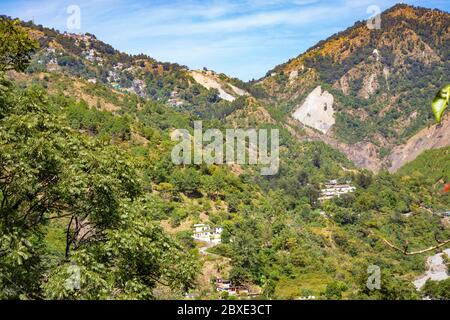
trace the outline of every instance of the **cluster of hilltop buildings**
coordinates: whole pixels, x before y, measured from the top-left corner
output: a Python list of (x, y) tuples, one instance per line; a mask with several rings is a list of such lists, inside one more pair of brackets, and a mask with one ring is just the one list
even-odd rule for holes
[(320, 201), (332, 199), (347, 194), (354, 192), (356, 189), (355, 187), (351, 185), (349, 181), (348, 182), (344, 184), (340, 184), (337, 180), (330, 180), (329, 182), (325, 184), (325, 187), (321, 190), (319, 199)]

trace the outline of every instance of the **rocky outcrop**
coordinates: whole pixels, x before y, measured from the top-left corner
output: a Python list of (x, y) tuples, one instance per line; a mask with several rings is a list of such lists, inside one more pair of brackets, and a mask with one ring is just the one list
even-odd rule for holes
[(191, 71), (190, 74), (195, 81), (207, 89), (214, 89), (218, 90), (220, 98), (227, 101), (231, 102), (235, 100), (237, 96), (241, 96), (248, 95), (246, 91), (228, 83), (223, 83), (216, 75), (216, 74), (211, 71)]
[(287, 120), (286, 128), (291, 134), (301, 141), (321, 141), (329, 145), (343, 153), (344, 155), (358, 167), (365, 168), (372, 171), (377, 172), (381, 169), (383, 162), (379, 155), (378, 147), (373, 143), (366, 141), (359, 142), (355, 144), (347, 144), (338, 140), (333, 137), (307, 127), (303, 127), (302, 130), (304, 134), (300, 135), (297, 131), (293, 129), (296, 126), (302, 125), (295, 119)]
[[(385, 159), (381, 158), (379, 154), (380, 147), (369, 141), (361, 141), (354, 144), (347, 144), (338, 140), (332, 136), (326, 135), (308, 128), (304, 128), (305, 134), (304, 136), (295, 135), (299, 140), (306, 141), (322, 141), (337, 149), (347, 156), (348, 159), (353, 162), (356, 166), (377, 172), (383, 169), (387, 169), (391, 172), (395, 172), (407, 163), (414, 160), (423, 152), (430, 149), (446, 147), (450, 147), (450, 114), (445, 118), (440, 125), (434, 125), (421, 131), (415, 135), (405, 143), (394, 148), (389, 156)], [(292, 127), (296, 124), (288, 122)]]
[(292, 117), (300, 122), (325, 134), (331, 129), (335, 122), (333, 105), (334, 101), (334, 97), (329, 92), (325, 91), (322, 92), (321, 86), (319, 86), (310, 93), (303, 104), (293, 113)]
[(376, 72), (366, 76), (363, 81), (363, 86), (359, 93), (363, 98), (368, 99), (374, 94), (379, 87), (379, 85)]
[(434, 125), (421, 131), (408, 140), (405, 144), (395, 147), (389, 157), (390, 164), (389, 171), (394, 172), (407, 163), (414, 160), (423, 152), (430, 149), (446, 147), (450, 146), (450, 115), (447, 115), (441, 123), (440, 125)]
[(355, 84), (362, 80), (361, 88), (358, 88), (358, 96), (367, 99), (374, 95), (381, 86), (379, 78), (384, 79), (387, 84), (389, 73), (389, 69), (380, 62), (378, 55), (372, 55), (367, 62), (363, 62), (351, 69), (346, 73), (337, 81), (333, 85), (333, 89), (341, 90), (343, 94), (350, 95), (352, 90), (350, 89), (355, 89)]

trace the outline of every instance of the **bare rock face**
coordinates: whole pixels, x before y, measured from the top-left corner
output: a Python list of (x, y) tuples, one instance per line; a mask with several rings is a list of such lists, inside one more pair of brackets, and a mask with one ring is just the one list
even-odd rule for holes
[(382, 162), (378, 154), (378, 148), (373, 143), (366, 141), (361, 141), (353, 145), (343, 144), (342, 143), (338, 145), (338, 149), (340, 149), (356, 166), (370, 170), (374, 172), (378, 172), (381, 168)]
[(363, 86), (359, 94), (361, 96), (366, 99), (369, 99), (376, 91), (379, 87), (379, 84), (377, 78), (377, 73), (373, 73), (365, 77), (363, 84)]
[(344, 95), (349, 95), (350, 91), (350, 81), (348, 75), (344, 75), (333, 85), (333, 89), (340, 90), (342, 91)]
[(346, 95), (351, 95), (351, 88), (354, 88), (356, 82), (362, 81), (362, 86), (358, 92), (358, 96), (367, 99), (374, 95), (381, 86), (379, 82), (379, 77), (387, 82), (389, 74), (388, 75), (389, 70), (378, 60), (380, 56), (376, 55), (375, 57), (371, 56), (368, 62), (363, 62), (357, 65), (342, 76), (339, 80), (334, 83), (333, 88), (342, 91)]
[(299, 72), (298, 74), (298, 70), (294, 70), (290, 72), (289, 76), (289, 80), (291, 81), (295, 80), (298, 76)]
[(308, 127), (303, 128), (305, 134), (300, 135), (291, 128), (296, 125), (302, 125), (297, 122), (299, 120), (290, 119), (286, 128), (290, 132), (301, 141), (321, 141), (344, 153), (348, 159), (353, 162), (356, 166), (377, 172), (381, 169), (383, 162), (379, 157), (378, 152), (378, 147), (372, 143), (367, 141), (362, 141), (355, 144), (347, 144), (338, 140), (332, 136), (324, 134), (318, 131), (316, 131)]
[(293, 113), (292, 117), (305, 125), (320, 131), (325, 134), (331, 129), (335, 122), (333, 105), (334, 101), (334, 97), (329, 92), (325, 91), (322, 92), (321, 86), (319, 86), (309, 94), (302, 106), (301, 106)]
[(434, 125), (428, 128), (422, 130), (411, 138), (404, 144), (399, 146), (394, 149), (389, 157), (390, 163), (389, 171), (394, 172), (407, 163), (414, 160), (423, 152), (430, 149), (439, 148), (450, 146), (450, 115), (446, 116), (440, 125)]
[(250, 95), (246, 91), (235, 86), (231, 84), (222, 82), (213, 72), (209, 71), (206, 72), (202, 71), (191, 71), (190, 74), (195, 81), (207, 89), (217, 89), (219, 93), (219, 97), (224, 100), (231, 102), (235, 100), (237, 96), (241, 96)]
[[(450, 146), (450, 122), (444, 120), (441, 126), (433, 126), (424, 108), (429, 108), (431, 95), (443, 85), (439, 70), (449, 70), (449, 60), (443, 44), (450, 41), (449, 13), (413, 7), (401, 4), (382, 13), (383, 24), (390, 27), (372, 33), (365, 24), (358, 24), (323, 41), (297, 57), (273, 69), (258, 83), (267, 93), (266, 101), (278, 105), (288, 103), (295, 106), (287, 121), (291, 128), (301, 127), (303, 134), (298, 138), (304, 140), (320, 140), (338, 149), (357, 165), (375, 171), (388, 169), (395, 171), (427, 149)], [(417, 80), (413, 89), (403, 85), (412, 79)], [(358, 138), (356, 129), (370, 129)], [(330, 94), (321, 90), (331, 85)], [(410, 127), (423, 129), (418, 132), (411, 132)], [(270, 77), (274, 73), (284, 76)], [(428, 94), (416, 95), (417, 91)]]
[(233, 85), (228, 83), (227, 85), (230, 87), (234, 94), (238, 95), (239, 96), (248, 96), (249, 94), (244, 90)]

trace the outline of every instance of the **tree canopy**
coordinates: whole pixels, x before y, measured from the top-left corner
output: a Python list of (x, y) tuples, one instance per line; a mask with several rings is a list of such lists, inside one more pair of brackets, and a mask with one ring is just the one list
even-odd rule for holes
[(8, 70), (24, 71), (28, 65), (32, 55), (38, 47), (38, 43), (29, 37), (27, 32), (20, 26), (18, 20), (13, 20), (0, 18), (0, 71), (4, 72)]

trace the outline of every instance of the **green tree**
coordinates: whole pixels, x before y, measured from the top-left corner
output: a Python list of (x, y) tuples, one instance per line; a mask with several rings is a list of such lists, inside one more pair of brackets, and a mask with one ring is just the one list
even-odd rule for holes
[(438, 281), (434, 281), (428, 280), (422, 290), (423, 295), (428, 297), (432, 299), (441, 300), (449, 300), (450, 298), (450, 279), (445, 279), (447, 280)]
[(0, 71), (4, 72), (8, 70), (24, 71), (27, 67), (33, 53), (38, 47), (37, 42), (30, 38), (25, 30), (19, 26), (19, 21), (2, 18), (0, 18)]
[[(138, 199), (144, 192), (133, 160), (129, 154), (115, 146), (107, 146), (69, 127), (62, 108), (56, 104), (40, 88), (20, 89), (4, 79), (0, 91), (1, 110), (0, 123), (0, 298), (76, 298), (89, 299), (112, 298), (153, 298), (153, 289), (158, 285), (166, 286), (179, 293), (192, 287), (197, 270), (193, 259), (176, 241), (165, 234), (161, 228), (151, 223), (147, 217), (146, 202)], [(65, 251), (49, 260), (49, 244), (46, 238), (48, 231), (47, 227), (56, 225), (64, 233)], [(79, 269), (80, 288), (72, 288), (66, 285), (73, 266)], [(1, 33), (7, 43), (26, 44), (25, 33), (15, 38), (16, 33)], [(21, 71), (25, 66), (25, 55), (21, 55), (22, 59), (16, 58), (6, 61), (7, 67)], [(14, 52), (7, 56), (15, 56)]]
[(334, 281), (328, 284), (327, 285), (325, 291), (323, 294), (328, 300), (341, 300), (342, 298), (342, 293), (348, 289), (345, 283), (338, 281)]
[(359, 281), (360, 293), (356, 298), (360, 299), (383, 300), (412, 300), (419, 299), (420, 297), (412, 283), (399, 277), (398, 275), (394, 275), (390, 270), (386, 268), (382, 268), (380, 278), (381, 282), (379, 291), (378, 289), (370, 290), (367, 285), (368, 276), (366, 272), (361, 272), (359, 277)]
[[(59, 266), (51, 272), (48, 280), (44, 285), (45, 296), (52, 299), (154, 299), (153, 289), (157, 286), (164, 286), (171, 289), (175, 297), (180, 297), (182, 293), (192, 288), (198, 271), (198, 266), (193, 261), (193, 256), (185, 252), (181, 246), (171, 238), (165, 234), (161, 228), (143, 218), (143, 207), (138, 203), (124, 204), (122, 211), (123, 218), (117, 227), (109, 230), (105, 234), (105, 241), (94, 243), (89, 246), (75, 252), (69, 261)], [(68, 271), (71, 265), (79, 266), (80, 281), (79, 288), (68, 287), (64, 280), (68, 278)]]
[(190, 195), (197, 194), (200, 187), (200, 175), (195, 169), (191, 168), (185, 168), (180, 170), (175, 170), (171, 176), (171, 183), (176, 187), (179, 192), (184, 192)]

